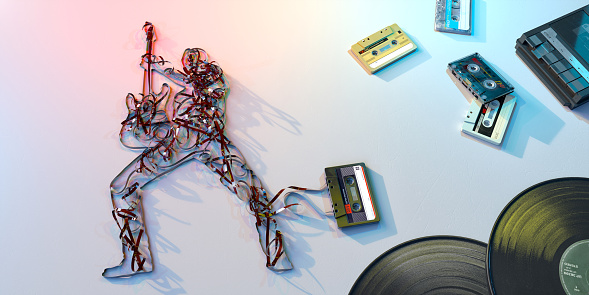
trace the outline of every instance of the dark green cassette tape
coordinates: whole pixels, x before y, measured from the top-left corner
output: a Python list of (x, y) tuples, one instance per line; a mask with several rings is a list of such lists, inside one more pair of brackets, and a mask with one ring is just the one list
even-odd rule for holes
[(356, 225), (377, 222), (380, 220), (375, 204), (369, 189), (368, 180), (366, 176), (366, 168), (364, 163), (359, 163), (347, 165), (325, 168), (326, 179), (337, 225), (341, 228)]

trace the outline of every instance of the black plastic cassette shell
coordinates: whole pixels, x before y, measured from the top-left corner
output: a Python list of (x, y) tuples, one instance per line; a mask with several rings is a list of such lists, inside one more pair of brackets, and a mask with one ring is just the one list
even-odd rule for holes
[[(573, 109), (589, 101), (589, 87), (577, 92), (573, 91), (558, 75), (563, 68), (560, 65), (552, 66), (548, 64), (550, 57), (543, 56), (539, 59), (530, 50), (547, 41), (541, 32), (549, 28), (551, 24), (564, 19), (580, 11), (586, 11), (589, 15), (589, 5), (568, 14), (547, 23), (523, 34), (516, 42), (516, 53), (526, 65), (540, 80), (557, 99), (563, 105)], [(571, 52), (575, 52), (566, 43), (562, 44)], [(589, 67), (583, 60), (579, 60), (587, 69)], [(549, 75), (554, 71), (555, 75)], [(568, 65), (563, 66), (568, 68)]]

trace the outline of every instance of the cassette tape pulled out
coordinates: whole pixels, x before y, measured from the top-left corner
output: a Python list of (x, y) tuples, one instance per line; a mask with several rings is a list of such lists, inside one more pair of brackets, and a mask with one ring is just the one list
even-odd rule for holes
[(471, 0), (436, 0), (435, 24), (434, 31), (443, 32), (467, 35), (471, 35), (472, 31), (471, 18)]
[(403, 32), (397, 24), (393, 24), (363, 39), (352, 46), (351, 51), (353, 55), (367, 72), (373, 74), (384, 68), (392, 63), (413, 52), (417, 49), (417, 45)]
[(325, 168), (326, 179), (337, 225), (341, 228), (355, 225), (378, 222), (380, 219), (370, 192), (365, 172), (365, 166), (363, 162), (355, 164)]
[(462, 132), (469, 135), (496, 145), (500, 145), (504, 137), (505, 133), (516, 103), (516, 98), (512, 95), (506, 95), (483, 105), (479, 100), (473, 100), (469, 110), (462, 126)]
[(476, 53), (473, 54), (448, 64), (448, 68), (452, 73), (462, 84), (470, 92), (478, 99), (485, 103), (489, 102), (498, 98), (506, 95), (514, 91), (514, 87), (508, 82), (487, 63), (480, 54)]

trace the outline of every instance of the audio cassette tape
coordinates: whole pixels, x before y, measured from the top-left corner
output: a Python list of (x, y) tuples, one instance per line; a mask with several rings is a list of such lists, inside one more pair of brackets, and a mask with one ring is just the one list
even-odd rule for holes
[(434, 31), (467, 35), (471, 35), (472, 31), (471, 18), (471, 0), (436, 0), (435, 24)]
[(484, 104), (477, 100), (473, 100), (462, 127), (462, 132), (469, 135), (496, 145), (500, 145), (504, 137), (507, 127), (516, 104), (516, 97), (512, 95), (506, 95), (490, 102)]
[(485, 103), (506, 95), (514, 91), (514, 87), (508, 82), (487, 63), (480, 54), (476, 53), (473, 54), (448, 64), (448, 67), (452, 74), (461, 82), (464, 87), (478, 99)]
[(405, 56), (413, 52), (417, 49), (417, 45), (403, 32), (397, 24), (388, 26), (352, 45), (351, 52), (365, 70), (371, 74), (375, 73)]
[(355, 225), (378, 222), (380, 219), (370, 192), (366, 175), (364, 163), (358, 163), (347, 165), (325, 168), (326, 179), (337, 225), (341, 228)]

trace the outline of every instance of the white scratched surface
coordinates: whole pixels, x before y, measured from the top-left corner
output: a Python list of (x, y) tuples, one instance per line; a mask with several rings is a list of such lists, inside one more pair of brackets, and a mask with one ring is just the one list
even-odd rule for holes
[[(365, 267), (384, 251), (407, 240), (428, 235), (458, 235), (486, 242), (496, 218), (506, 204), (522, 190), (543, 180), (569, 176), (589, 177), (589, 103), (572, 112), (560, 104), (515, 54), (515, 41), (523, 33), (589, 3), (575, 0), (545, 1), (474, 0), (474, 29), (472, 37), (433, 32), (434, 0), (400, 1), (94, 1), (6, 1), (0, 1), (0, 53), (3, 69), (0, 73), (1, 124), (0, 225), (1, 242), (0, 294), (346, 294)], [(332, 219), (317, 216), (279, 220), (295, 270), (278, 275), (266, 269), (251, 218), (247, 216), (243, 204), (219, 184), (215, 176), (195, 163), (182, 167), (149, 186), (144, 197), (147, 223), (155, 260), (155, 272), (123, 280), (106, 280), (100, 276), (103, 269), (117, 264), (121, 258), (118, 231), (110, 213), (109, 183), (138, 153), (123, 148), (118, 141), (119, 126), (126, 115), (124, 99), (128, 92), (139, 93), (143, 71), (137, 66), (144, 51), (141, 28), (146, 19), (154, 24), (158, 32), (155, 53), (177, 63), (185, 47), (203, 47), (225, 70), (232, 90), (228, 100), (227, 133), (272, 194), (289, 185), (320, 188), (324, 167), (364, 161), (381, 217), (380, 224), (339, 230)], [(447, 63), (477, 51), (514, 85), (518, 102), (502, 147), (498, 149), (460, 134), (460, 127), (470, 104), (445, 72)], [(374, 76), (367, 75), (347, 52), (353, 43), (392, 23), (398, 23), (419, 46), (419, 50)], [(327, 206), (326, 199), (314, 198), (317, 205)]]

